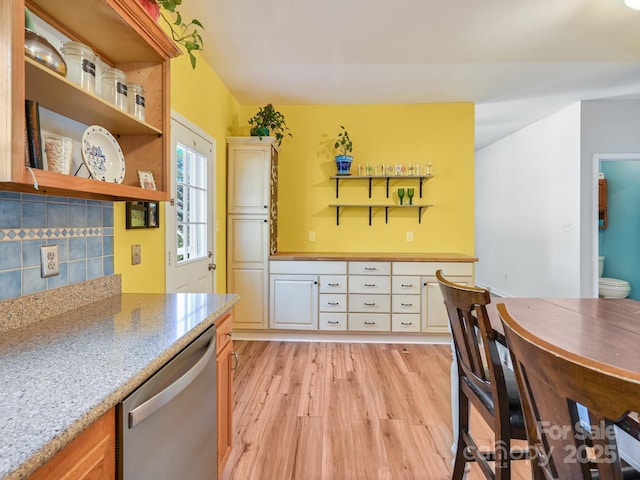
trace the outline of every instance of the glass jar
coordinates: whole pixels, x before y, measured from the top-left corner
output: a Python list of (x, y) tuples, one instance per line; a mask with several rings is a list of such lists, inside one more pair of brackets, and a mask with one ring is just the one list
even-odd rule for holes
[(76, 42), (71, 41), (65, 43), (62, 48), (61, 52), (67, 66), (67, 78), (71, 81), (79, 85), (86, 90), (90, 92), (95, 92), (96, 62), (97, 57), (93, 50), (86, 45)]
[(145, 90), (141, 84), (131, 83), (128, 86), (128, 112), (137, 119), (141, 121), (145, 121), (145, 98), (144, 94)]
[(108, 67), (103, 70), (102, 77), (102, 95), (104, 99), (114, 104), (118, 108), (124, 112), (128, 112), (128, 91), (126, 77), (123, 71), (115, 68)]

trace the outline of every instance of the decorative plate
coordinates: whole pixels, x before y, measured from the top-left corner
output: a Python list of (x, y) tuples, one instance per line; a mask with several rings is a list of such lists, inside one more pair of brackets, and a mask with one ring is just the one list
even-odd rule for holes
[(125, 175), (125, 163), (123, 154), (119, 144), (115, 138), (109, 131), (102, 127), (97, 125), (92, 125), (85, 130), (82, 137), (82, 152), (83, 162), (89, 171), (92, 178), (106, 182), (117, 183), (122, 183)]

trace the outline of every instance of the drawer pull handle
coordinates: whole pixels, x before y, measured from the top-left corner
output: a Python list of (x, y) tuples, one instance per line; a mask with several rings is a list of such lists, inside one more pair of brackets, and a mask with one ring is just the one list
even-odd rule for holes
[(409, 326), (413, 325), (413, 322), (401, 322), (401, 325), (405, 326)]
[(414, 305), (411, 303), (401, 303), (401, 306), (404, 307), (410, 307)]
[(339, 302), (328, 302), (329, 305), (335, 306), (339, 305)]
[(341, 285), (338, 283), (329, 283), (328, 286), (335, 287), (337, 287)]
[(333, 325), (337, 325), (340, 323), (337, 321), (328, 321), (328, 324)]
[(369, 322), (365, 321), (364, 324), (365, 325), (374, 325), (377, 323), (375, 322)]
[(378, 285), (374, 284), (366, 284), (365, 282), (364, 286), (367, 287), (375, 287)]
[(413, 284), (402, 284), (400, 285), (404, 288), (412, 288), (413, 286)]
[(370, 303), (364, 302), (364, 305), (367, 306), (374, 306), (376, 305), (375, 301), (374, 303)]
[(364, 267), (364, 270), (370, 271), (374, 271), (378, 269), (375, 267)]

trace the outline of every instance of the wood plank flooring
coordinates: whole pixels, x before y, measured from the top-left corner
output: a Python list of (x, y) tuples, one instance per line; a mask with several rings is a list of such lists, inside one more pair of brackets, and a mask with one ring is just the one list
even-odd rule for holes
[[(234, 347), (239, 356), (239, 365), (234, 375), (234, 434), (233, 449), (222, 480), (366, 480), (370, 479), (443, 480), (450, 478), (452, 455), (450, 447), (452, 441), (450, 399), (450, 348), (446, 345), (403, 345), (234, 341)], [(486, 446), (493, 444), (493, 434), (477, 415), (473, 415), (472, 429)], [(513, 478), (517, 480), (530, 478), (529, 468), (524, 462), (516, 462)], [(474, 465), (466, 479), (473, 480), (483, 478)]]

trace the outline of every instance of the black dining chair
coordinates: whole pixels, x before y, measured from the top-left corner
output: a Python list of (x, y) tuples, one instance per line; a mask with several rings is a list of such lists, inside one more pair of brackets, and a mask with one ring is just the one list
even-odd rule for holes
[[(497, 335), (491, 327), (486, 307), (491, 302), (488, 290), (453, 283), (445, 279), (439, 269), (436, 274), (448, 314), (458, 368), (458, 420), (457, 441), (452, 480), (462, 480), (467, 462), (477, 462), (487, 479), (505, 480), (511, 478), (511, 461), (528, 459), (527, 450), (511, 449), (511, 439), (527, 440), (517, 384), (513, 371), (503, 367), (498, 350)], [(469, 419), (470, 405), (474, 406), (495, 434), (495, 445), (481, 449), (471, 432)]]
[[(630, 411), (638, 411), (640, 407), (640, 381), (631, 381), (606, 366), (565, 351), (539, 338), (523, 328), (511, 315), (504, 304), (498, 304), (497, 308), (502, 322), (520, 389), (530, 448), (533, 473), (536, 479), (556, 480), (617, 480), (640, 479), (640, 474), (622, 461), (617, 446), (614, 424), (625, 419)], [(588, 424), (579, 412), (580, 404), (588, 409)]]

